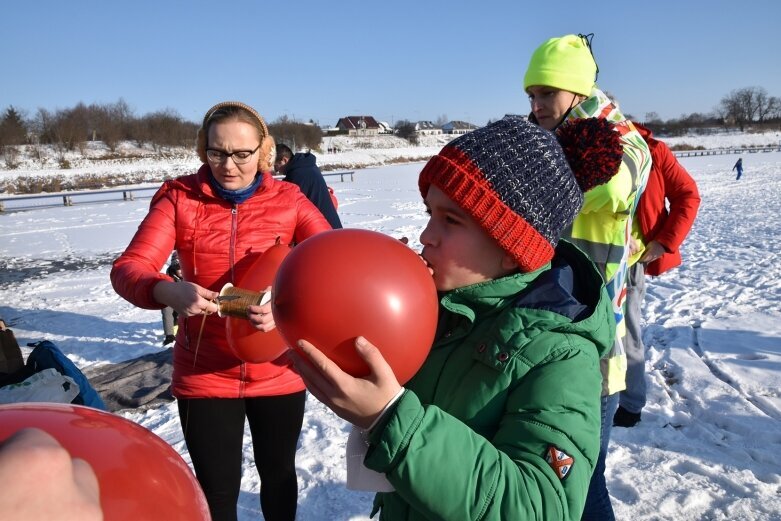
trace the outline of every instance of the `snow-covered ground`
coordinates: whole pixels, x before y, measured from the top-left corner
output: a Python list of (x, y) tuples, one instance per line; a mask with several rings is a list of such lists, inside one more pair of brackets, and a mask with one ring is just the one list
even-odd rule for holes
[[(684, 158), (682, 162), (698, 183), (703, 202), (693, 229), (683, 248), (684, 266), (650, 281), (644, 314), (649, 400), (642, 422), (632, 429), (614, 428), (607, 464), (608, 484), (619, 519), (658, 520), (777, 520), (781, 518), (781, 254), (781, 152), (744, 155), (745, 176), (737, 183), (731, 170), (737, 155)], [(148, 198), (0, 214), (0, 316), (11, 324), (20, 343), (51, 339), (80, 367), (125, 360), (161, 350), (162, 329), (159, 312), (137, 309), (114, 294), (109, 281), (110, 261), (125, 247), (147, 210)], [(299, 520), (368, 520), (372, 495), (345, 490), (344, 448), (349, 427), (310, 396), (297, 459), (300, 489)], [(345, 226), (377, 230), (396, 237), (409, 236), (412, 248), (419, 249), (418, 236), (427, 219), (415, 184), (421, 163), (358, 170), (354, 182), (329, 182), (339, 196), (339, 211)], [(147, 427), (167, 441), (188, 461), (175, 404), (122, 415)], [(260, 519), (257, 479), (248, 434), (245, 438), (245, 464), (240, 503), (240, 520)], [(751, 135), (733, 135), (730, 143), (707, 147), (714, 148), (751, 143)], [(142, 167), (166, 169), (168, 164)]]

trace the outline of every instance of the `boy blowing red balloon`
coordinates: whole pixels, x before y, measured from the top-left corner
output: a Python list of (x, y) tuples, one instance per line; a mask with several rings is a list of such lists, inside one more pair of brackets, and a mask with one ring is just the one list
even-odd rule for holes
[(605, 180), (583, 171), (573, 173), (554, 135), (516, 116), (510, 116), (453, 140), (428, 162), (419, 176), (419, 186), (430, 218), (419, 239), (441, 298), (437, 331), (430, 353), (418, 373), (402, 388), (378, 349), (363, 338), (356, 339), (356, 350), (372, 371), (361, 379), (343, 372), (315, 346), (303, 340), (289, 354), (312, 394), (355, 427), (365, 445), (362, 466), (381, 475), (374, 507), (382, 520), (421, 519), (579, 519), (599, 450), (601, 377), (598, 358), (612, 346), (616, 324), (600, 274), (581, 251), (558, 238), (580, 211), (584, 191)]

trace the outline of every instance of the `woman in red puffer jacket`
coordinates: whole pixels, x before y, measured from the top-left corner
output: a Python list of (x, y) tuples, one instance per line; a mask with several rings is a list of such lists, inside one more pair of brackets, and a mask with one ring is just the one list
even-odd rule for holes
[[(266, 363), (247, 363), (237, 358), (227, 347), (225, 321), (217, 315), (216, 298), (224, 284), (237, 282), (260, 253), (277, 243), (294, 244), (332, 227), (296, 186), (273, 179), (274, 142), (262, 117), (252, 108), (240, 102), (223, 102), (208, 110), (198, 134), (198, 155), (204, 163), (197, 173), (165, 182), (152, 199), (149, 211), (125, 252), (114, 263), (110, 278), (117, 293), (135, 305), (147, 309), (161, 309), (168, 305), (178, 312), (180, 325), (175, 343), (172, 391), (177, 399), (184, 436), (199, 482), (204, 490), (214, 520), (236, 519), (236, 506), (240, 489), (244, 423), (247, 418), (252, 434), (255, 460), (261, 479), (261, 505), (265, 520), (294, 519), (297, 499), (297, 481), (295, 471), (295, 451), (303, 420), (306, 387), (285, 357)], [(269, 305), (249, 307), (249, 320), (260, 330), (268, 331), (274, 327)], [(176, 282), (159, 271), (173, 250), (178, 252), (184, 281)]]

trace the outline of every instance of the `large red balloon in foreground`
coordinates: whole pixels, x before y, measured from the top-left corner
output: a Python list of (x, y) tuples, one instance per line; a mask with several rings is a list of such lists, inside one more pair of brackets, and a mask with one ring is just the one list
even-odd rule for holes
[[(267, 332), (257, 330), (247, 319), (238, 317), (228, 316), (226, 322), (227, 343), (232, 352), (241, 360), (255, 363), (272, 361), (282, 355), (287, 349), (287, 344), (277, 329)], [(281, 263), (291, 250), (288, 245), (277, 244), (267, 250), (255, 260), (243, 277), (238, 280), (235, 287), (256, 292), (261, 292), (273, 284), (274, 278)]]
[(435, 334), (438, 309), (437, 293), (432, 276), (419, 256), (398, 240), (377, 232), (355, 229), (343, 229), (319, 233), (296, 246), (281, 265), (274, 283), (272, 309), (277, 327), (292, 346), (300, 339), (309, 340), (345, 371), (355, 376), (365, 376), (369, 369), (355, 351), (354, 341), (357, 336), (363, 336), (380, 349), (401, 384), (407, 382), (420, 367), (428, 354)]
[(55, 438), (72, 456), (86, 460), (93, 467), (99, 481), (100, 501), (106, 521), (153, 519), (209, 520), (210, 515), (204, 495), (190, 468), (173, 448), (149, 430), (117, 415), (86, 407), (67, 404), (33, 403), (0, 405), (0, 443), (22, 428), (33, 427), (41, 429)]

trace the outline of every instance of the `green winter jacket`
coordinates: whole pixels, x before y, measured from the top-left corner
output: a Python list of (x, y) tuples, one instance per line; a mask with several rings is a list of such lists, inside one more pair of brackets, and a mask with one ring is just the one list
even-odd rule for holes
[[(396, 492), (377, 494), (373, 514), (381, 509), (380, 520), (579, 520), (599, 450), (601, 377), (598, 358), (612, 346), (616, 326), (600, 273), (581, 251), (562, 240), (552, 263), (534, 272), (517, 274), (447, 292), (441, 299), (439, 330), (430, 354), (397, 403), (368, 435), (369, 448), (363, 464), (386, 475)], [(559, 476), (545, 455), (560, 450)], [(565, 466), (568, 456), (575, 462)]]

